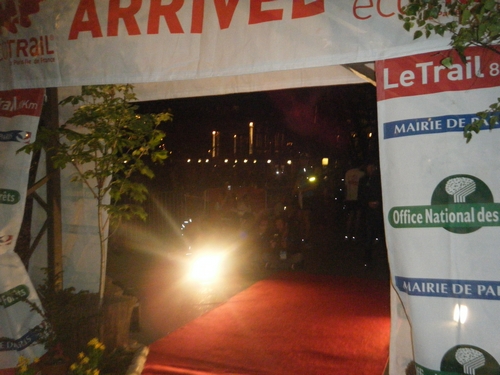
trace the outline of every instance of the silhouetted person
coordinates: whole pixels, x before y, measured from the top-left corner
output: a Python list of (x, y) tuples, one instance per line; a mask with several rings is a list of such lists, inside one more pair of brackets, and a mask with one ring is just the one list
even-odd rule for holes
[(294, 269), (299, 263), (303, 261), (303, 255), (295, 244), (291, 241), (291, 237), (289, 233), (288, 221), (283, 217), (276, 217), (274, 221), (274, 226), (270, 240), (268, 251), (264, 253), (264, 260), (266, 268), (274, 268), (283, 269), (290, 268)]
[(364, 259), (365, 266), (370, 266), (372, 259), (372, 252), (374, 246), (383, 240), (383, 223), (381, 182), (378, 167), (372, 163), (366, 166), (366, 174), (359, 180), (358, 197), (365, 218), (364, 239), (365, 256)]
[(356, 240), (359, 234), (362, 213), (358, 198), (359, 183), (361, 178), (366, 174), (360, 167), (355, 167), (350, 169), (346, 172), (344, 181), (346, 190), (344, 204), (346, 212), (346, 229), (344, 239), (347, 240)]

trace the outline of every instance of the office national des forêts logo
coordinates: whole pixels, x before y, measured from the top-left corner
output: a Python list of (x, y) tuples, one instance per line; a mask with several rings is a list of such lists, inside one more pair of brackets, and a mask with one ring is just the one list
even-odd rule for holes
[(416, 371), (417, 375), (500, 375), (500, 366), (496, 359), (489, 353), (483, 349), (476, 346), (461, 344), (463, 345), (457, 345), (446, 352), (442, 359), (440, 369), (439, 371), (426, 368), (417, 363), (416, 366)]
[(0, 3), (0, 25), (9, 32), (14, 34), (18, 32), (18, 27), (27, 28), (31, 26), (31, 21), (30, 17), (31, 15), (39, 12), (40, 8), (40, 2), (44, 0), (2, 0)]
[(473, 232), (485, 226), (500, 226), (500, 204), (494, 202), (492, 193), (488, 186), (481, 180), (474, 176), (464, 174), (448, 176), (436, 186), (433, 192), (430, 205), (414, 206), (399, 206), (391, 208), (388, 215), (389, 224), (395, 228), (432, 228), (441, 227), (452, 233), (464, 234)]

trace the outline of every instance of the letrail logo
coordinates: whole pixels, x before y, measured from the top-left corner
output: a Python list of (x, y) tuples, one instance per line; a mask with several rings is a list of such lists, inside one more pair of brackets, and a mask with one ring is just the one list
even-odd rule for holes
[(19, 25), (20, 27), (27, 28), (31, 26), (31, 21), (30, 17), (31, 15), (39, 12), (40, 8), (39, 3), (44, 0), (0, 0), (0, 24), (11, 33), (17, 33)]
[(485, 226), (500, 226), (500, 204), (494, 202), (492, 193), (488, 186), (481, 180), (473, 176), (465, 175), (452, 175), (442, 180), (435, 188), (431, 198), (431, 205), (419, 206), (400, 206), (391, 208), (388, 217), (389, 222), (393, 228), (422, 228), (441, 227), (453, 233), (471, 233)]

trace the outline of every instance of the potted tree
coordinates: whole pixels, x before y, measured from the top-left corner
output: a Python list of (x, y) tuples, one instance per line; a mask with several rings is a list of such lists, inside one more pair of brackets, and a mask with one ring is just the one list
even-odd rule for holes
[(121, 221), (137, 217), (145, 220), (146, 214), (140, 203), (147, 198), (148, 191), (144, 184), (134, 179), (135, 174), (153, 178), (154, 174), (147, 162), (157, 163), (166, 159), (167, 153), (163, 146), (164, 133), (158, 128), (162, 123), (173, 119), (169, 112), (154, 114), (136, 114), (137, 106), (132, 103), (137, 100), (131, 84), (115, 85), (82, 86), (80, 95), (69, 96), (61, 101), (59, 105), (73, 105), (75, 110), (67, 122), (55, 130), (40, 128), (35, 142), (20, 149), (29, 152), (45, 149), (52, 155), (51, 160), (55, 168), (73, 168), (74, 172), (72, 180), (82, 182), (95, 200), (97, 209), (96, 219), (100, 246), (100, 274), (97, 310), (102, 313), (106, 280), (107, 239)]

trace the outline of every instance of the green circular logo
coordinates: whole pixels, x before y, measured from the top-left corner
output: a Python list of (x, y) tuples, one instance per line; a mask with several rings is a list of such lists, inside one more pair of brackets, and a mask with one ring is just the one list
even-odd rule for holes
[(500, 375), (500, 366), (493, 356), (481, 348), (469, 345), (457, 345), (446, 352), (442, 359), (440, 370), (446, 373), (485, 375)]
[[(442, 180), (436, 187), (431, 198), (431, 205), (444, 205), (451, 206), (471, 204), (486, 204), (494, 202), (492, 193), (488, 186), (482, 181), (474, 176), (463, 174), (449, 176)], [(480, 229), (480, 226), (460, 227), (443, 225), (443, 228), (453, 233), (457, 233), (461, 234), (470, 233)]]

